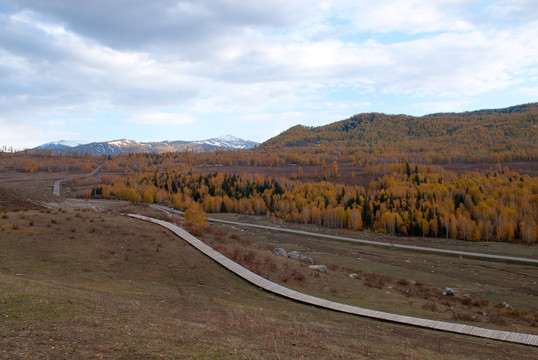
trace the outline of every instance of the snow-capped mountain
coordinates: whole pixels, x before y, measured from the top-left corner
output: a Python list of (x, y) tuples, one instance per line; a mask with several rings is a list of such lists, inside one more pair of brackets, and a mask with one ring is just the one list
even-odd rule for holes
[(189, 150), (192, 151), (198, 151), (213, 150), (218, 148), (223, 149), (245, 149), (252, 148), (259, 143), (242, 139), (229, 135), (225, 135), (219, 137), (205, 140), (193, 141), (183, 141), (139, 142), (132, 140), (124, 139), (102, 142), (96, 142), (84, 144), (62, 140), (41, 145), (30, 150), (52, 150), (53, 153), (62, 153), (64, 154), (77, 152), (81, 154), (89, 153), (93, 155), (117, 155), (123, 153), (136, 153), (145, 152), (158, 153)]
[(195, 143), (205, 144), (219, 148), (234, 149), (243, 149), (252, 148), (259, 144), (252, 141), (246, 140), (230, 135), (223, 135), (216, 138), (209, 139), (205, 140), (195, 141)]
[(52, 142), (41, 145), (35, 148), (36, 149), (47, 149), (54, 150), (67, 149), (75, 147), (81, 145), (85, 143), (84, 141), (70, 140), (60, 140), (58, 141)]

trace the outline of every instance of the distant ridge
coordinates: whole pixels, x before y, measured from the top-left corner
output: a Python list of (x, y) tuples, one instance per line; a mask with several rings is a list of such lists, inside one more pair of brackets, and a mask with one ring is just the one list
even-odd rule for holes
[(418, 117), (406, 115), (389, 115), (381, 113), (365, 113), (354, 115), (348, 119), (317, 127), (297, 125), (264, 142), (261, 147), (297, 147), (325, 145), (329, 146), (360, 147), (378, 147), (382, 149), (388, 145), (392, 146), (395, 151), (404, 151), (433, 148), (440, 149), (457, 146), (472, 151), (479, 149), (486, 151), (496, 151), (520, 149), (529, 153), (536, 153), (538, 133), (538, 102), (499, 109), (489, 109), (456, 113), (438, 113)]
[(85, 154), (87, 153), (98, 156), (105, 155), (116, 155), (124, 153), (161, 153), (179, 151), (202, 151), (218, 149), (247, 149), (252, 148), (260, 143), (235, 137), (231, 135), (224, 135), (219, 137), (204, 140), (194, 141), (183, 141), (179, 140), (173, 141), (149, 142), (138, 142), (133, 140), (123, 139), (101, 142), (95, 142), (83, 144), (79, 142), (71, 142), (63, 140), (44, 144), (36, 147), (30, 150), (50, 150), (54, 153), (68, 154), (73, 153)]

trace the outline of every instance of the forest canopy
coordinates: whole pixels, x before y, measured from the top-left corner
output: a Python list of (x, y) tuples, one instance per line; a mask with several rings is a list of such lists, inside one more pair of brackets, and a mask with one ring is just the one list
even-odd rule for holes
[(342, 156), (348, 157), (351, 162), (360, 163), (360, 159), (352, 155), (358, 153), (364, 158), (371, 158), (374, 154), (374, 161), (381, 162), (411, 161), (425, 163), (437, 163), (491, 161), (538, 160), (538, 102), (501, 109), (458, 113), (441, 113), (418, 117), (403, 115), (389, 115), (377, 113), (368, 113), (356, 115), (345, 120), (318, 127), (295, 126), (264, 143), (261, 148), (292, 148), (301, 153), (316, 153), (319, 148), (340, 152)]

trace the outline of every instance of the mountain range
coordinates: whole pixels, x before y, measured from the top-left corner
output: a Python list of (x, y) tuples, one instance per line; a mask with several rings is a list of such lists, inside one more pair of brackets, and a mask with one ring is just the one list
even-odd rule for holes
[(89, 153), (93, 155), (116, 155), (124, 153), (139, 153), (144, 152), (159, 153), (179, 151), (200, 151), (220, 149), (230, 150), (233, 149), (247, 149), (255, 147), (258, 143), (250, 140), (246, 140), (229, 135), (224, 135), (219, 137), (204, 140), (194, 141), (183, 141), (179, 140), (173, 141), (145, 142), (139, 142), (132, 140), (124, 139), (101, 142), (84, 143), (79, 141), (67, 141), (63, 140), (44, 144), (36, 147), (30, 150), (50, 150), (54, 153), (70, 154), (76, 152), (80, 154), (84, 154)]
[(228, 135), (200, 141), (179, 141), (141, 142), (125, 139), (87, 144), (63, 141), (48, 143), (37, 147), (31, 150), (43, 149), (50, 150), (54, 153), (73, 153), (98, 155), (115, 155), (123, 153), (137, 153), (144, 152), (159, 153), (179, 151), (200, 151), (220, 149), (250, 149), (259, 145), (262, 150), (296, 148), (289, 151), (319, 152), (318, 147), (323, 146), (327, 149), (337, 147), (347, 155), (351, 154), (358, 155), (358, 151), (381, 154), (387, 152), (412, 154), (433, 153), (459, 153), (457, 161), (475, 154), (490, 154), (503, 152), (520, 159), (535, 159), (538, 152), (538, 102), (498, 109), (489, 109), (457, 113), (439, 113), (422, 116), (394, 115), (379, 113), (364, 113), (355, 115), (347, 119), (316, 127), (297, 125), (266, 141), (262, 144)]

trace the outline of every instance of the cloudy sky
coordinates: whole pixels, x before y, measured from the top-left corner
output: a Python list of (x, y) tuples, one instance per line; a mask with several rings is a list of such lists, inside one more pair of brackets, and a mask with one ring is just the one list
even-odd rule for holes
[(210, 0), (200, 1), (154, 0), (0, 0), (0, 144), (20, 149), (60, 139), (98, 141), (126, 138), (140, 141), (204, 139), (227, 134), (261, 142), (296, 124), (313, 125), (327, 124), (363, 112), (403, 113), (417, 115), (446, 111), (460, 111), (502, 107), (538, 101), (538, 0), (345, 0), (337, 1), (295, 0)]

